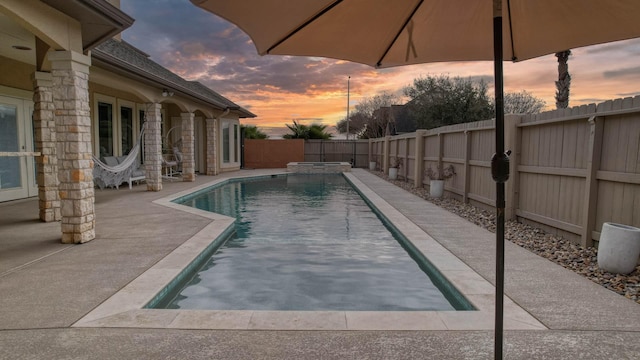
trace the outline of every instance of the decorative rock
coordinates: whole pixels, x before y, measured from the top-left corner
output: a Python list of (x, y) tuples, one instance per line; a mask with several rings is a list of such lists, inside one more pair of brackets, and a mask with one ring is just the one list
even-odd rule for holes
[[(597, 258), (597, 249), (593, 247), (585, 248), (580, 247), (561, 237), (546, 233), (540, 229), (513, 221), (508, 221), (505, 225), (505, 239), (510, 241), (540, 256), (555, 262), (562, 266), (579, 274), (598, 284), (640, 304), (640, 266), (636, 266), (633, 271), (625, 275), (615, 275), (604, 271), (596, 266)], [(495, 232), (495, 216), (493, 212), (480, 209), (448, 198), (438, 199), (430, 198), (426, 189), (413, 187), (412, 183), (401, 181), (391, 181), (395, 185), (464, 218), (473, 223), (490, 231)], [(389, 181), (387, 176), (381, 172), (372, 171), (370, 172)], [(557, 256), (560, 251), (572, 255), (568, 259)]]

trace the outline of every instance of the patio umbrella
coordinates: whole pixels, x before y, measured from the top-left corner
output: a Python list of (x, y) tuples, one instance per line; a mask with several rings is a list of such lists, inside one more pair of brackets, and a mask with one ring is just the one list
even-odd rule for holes
[(492, 176), (496, 182), (497, 237), (496, 264), (496, 358), (502, 358), (502, 342), (504, 267), (504, 185), (509, 173), (508, 155), (504, 150), (503, 60), (520, 61), (578, 47), (632, 38), (640, 37), (640, 4), (635, 0), (375, 0), (190, 0), (196, 5), (237, 25), (250, 36), (260, 54), (318, 56), (353, 61), (381, 68), (431, 62), (494, 60), (496, 119), (496, 154), (492, 159)]

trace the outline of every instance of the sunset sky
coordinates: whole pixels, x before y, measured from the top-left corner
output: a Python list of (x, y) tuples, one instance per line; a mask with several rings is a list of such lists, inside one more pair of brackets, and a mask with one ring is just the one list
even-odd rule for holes
[[(284, 133), (284, 126), (296, 120), (302, 123), (321, 123), (332, 127), (347, 114), (347, 79), (350, 75), (350, 110), (364, 97), (371, 97), (382, 91), (401, 93), (402, 88), (411, 84), (414, 78), (429, 75), (442, 75), (481, 78), (493, 83), (493, 66), (491, 62), (465, 62), (416, 65), (379, 70), (363, 65), (330, 59), (281, 56), (259, 56), (248, 36), (234, 25), (194, 6), (187, 0), (156, 0), (152, 2), (131, 0), (121, 0), (122, 10), (136, 19), (135, 24), (123, 33), (123, 39), (150, 55), (153, 60), (188, 80), (196, 80), (256, 114), (258, 118), (242, 120), (243, 124), (255, 125), (273, 136)], [(630, 96), (640, 95), (640, 39), (575, 49), (569, 61), (569, 70), (572, 77), (570, 106), (574, 106)], [(546, 101), (548, 110), (555, 108), (555, 81), (557, 77), (557, 61), (553, 54), (520, 63), (505, 63), (505, 91), (510, 92), (525, 90)]]

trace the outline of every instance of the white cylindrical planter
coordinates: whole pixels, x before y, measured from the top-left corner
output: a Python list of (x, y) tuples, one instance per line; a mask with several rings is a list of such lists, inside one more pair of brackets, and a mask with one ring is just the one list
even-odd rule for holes
[(440, 198), (443, 196), (444, 190), (444, 180), (431, 180), (430, 183), (430, 196), (433, 198)]
[(632, 226), (605, 222), (603, 225), (598, 248), (598, 253), (597, 258), (599, 267), (604, 270), (612, 273), (627, 274), (631, 272), (635, 269), (640, 253), (640, 229)]
[(393, 180), (397, 180), (398, 168), (389, 168), (389, 174), (388, 174), (390, 179)]
[(370, 161), (369, 164), (369, 170), (374, 171), (376, 168), (376, 162), (374, 161)]

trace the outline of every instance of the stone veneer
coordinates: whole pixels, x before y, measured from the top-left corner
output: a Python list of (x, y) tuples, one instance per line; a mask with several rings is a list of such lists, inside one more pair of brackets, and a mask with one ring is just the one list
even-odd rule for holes
[(211, 118), (206, 120), (206, 175), (217, 175), (217, 159), (216, 142), (217, 136), (217, 119)]
[(287, 164), (287, 171), (295, 173), (316, 174), (325, 174), (334, 173), (351, 172), (351, 164), (347, 162), (291, 162)]
[(89, 68), (91, 62), (89, 57), (73, 51), (56, 51), (49, 54), (49, 59), (52, 63), (53, 99), (55, 106), (55, 114), (58, 166), (59, 193), (61, 204), (62, 226), (62, 243), (83, 243), (95, 239), (94, 185), (92, 171), (93, 167), (91, 137), (91, 124), (89, 102), (88, 82)]
[(162, 148), (161, 125), (161, 104), (157, 103), (149, 103), (146, 107), (145, 115), (144, 156), (145, 173), (147, 188), (148, 191), (161, 191), (163, 187), (162, 182)]
[(182, 165), (182, 180), (188, 182), (195, 181), (195, 166), (194, 147), (195, 143), (194, 130), (194, 113), (181, 113), (182, 147), (183, 156)]
[(39, 219), (45, 222), (61, 221), (60, 200), (58, 190), (58, 169), (56, 149), (55, 107), (52, 90), (53, 80), (51, 73), (45, 72), (35, 72), (32, 77), (34, 92), (33, 98), (34, 104), (33, 119), (35, 151), (40, 152), (41, 156), (36, 157), (37, 178), (39, 202)]

